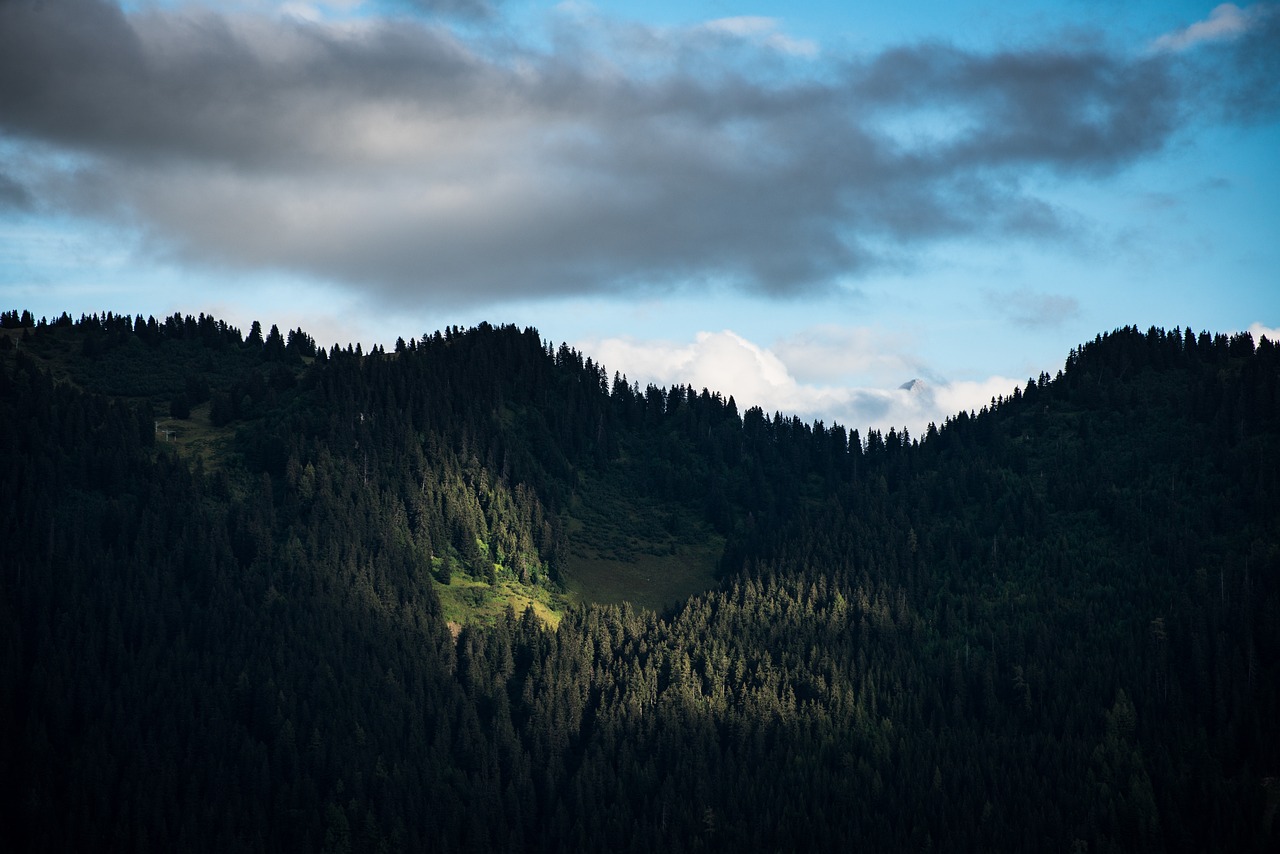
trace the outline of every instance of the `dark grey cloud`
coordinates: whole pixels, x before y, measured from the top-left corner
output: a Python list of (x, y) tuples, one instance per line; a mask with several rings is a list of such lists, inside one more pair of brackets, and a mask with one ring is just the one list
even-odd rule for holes
[(14, 210), (27, 210), (33, 207), (34, 201), (31, 194), (23, 184), (4, 172), (0, 170), (0, 211), (7, 209)]
[(1156, 54), (1176, 55), (1189, 84), (1199, 89), (1198, 108), (1225, 122), (1246, 125), (1274, 121), (1280, 114), (1280, 15), (1280, 3), (1255, 3), (1242, 8), (1230, 2), (1214, 7), (1207, 18), (1158, 37), (1149, 47)]
[[(939, 238), (962, 236), (1063, 239), (1073, 220), (1030, 191), (1028, 178), (1110, 175), (1167, 144), (1189, 115), (1175, 57), (1125, 55), (1090, 44), (981, 54), (934, 43), (899, 49), (858, 61), (795, 64), (775, 46), (749, 37), (760, 25), (661, 31), (615, 24), (598, 28), (566, 22), (548, 50), (493, 35), (464, 37), (423, 17), (324, 24), (186, 9), (128, 14), (101, 0), (0, 1), (0, 139), (26, 151), (27, 170), (14, 178), (47, 208), (140, 226), (156, 252), (206, 264), (287, 270), (363, 287), (392, 301), (476, 301), (497, 297), (712, 285), (781, 295), (826, 287)], [(451, 4), (483, 12), (485, 3), (421, 3), (439, 12)]]
[(891, 113), (923, 108), (962, 110), (970, 124), (954, 137), (931, 146), (921, 159), (946, 171), (968, 168), (1046, 165), (1064, 171), (1108, 172), (1163, 144), (1176, 122), (1176, 89), (1166, 63), (1158, 59), (1130, 60), (1095, 49), (1037, 49), (977, 56), (945, 45), (933, 44), (889, 51), (852, 75), (858, 93), (877, 109)]
[(438, 15), (480, 20), (495, 18), (499, 10), (500, 2), (489, 2), (489, 0), (383, 0), (383, 5), (391, 9), (406, 9), (431, 15)]
[(1213, 50), (1226, 55), (1217, 82), (1217, 90), (1224, 93), (1222, 104), (1225, 116), (1228, 120), (1248, 125), (1275, 120), (1280, 114), (1280, 7), (1268, 7), (1256, 17), (1256, 24), (1236, 42)]

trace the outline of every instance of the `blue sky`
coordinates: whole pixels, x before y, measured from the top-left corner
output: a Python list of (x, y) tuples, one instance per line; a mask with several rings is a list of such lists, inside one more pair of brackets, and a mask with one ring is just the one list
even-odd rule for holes
[(1062, 364), (1070, 347), (1125, 324), (1272, 334), (1280, 323), (1280, 5), (1074, 0), (1018, 3), (554, 3), (489, 0), (135, 2), (0, 0), (0, 304), (37, 313), (212, 313), (246, 329), (253, 320), (307, 329), (323, 343), (384, 343), (454, 324), (514, 322), (578, 347), (636, 381), (714, 387), (747, 404), (865, 428), (907, 425), (913, 432)]

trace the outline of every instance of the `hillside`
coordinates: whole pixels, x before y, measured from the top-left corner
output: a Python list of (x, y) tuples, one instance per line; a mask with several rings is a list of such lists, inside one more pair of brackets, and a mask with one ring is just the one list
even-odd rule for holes
[(854, 432), (747, 409), (708, 390), (636, 388), (579, 353), (513, 327), (455, 328), (375, 351), (318, 347), (303, 330), (242, 333), (211, 318), (70, 317), (28, 325), (15, 311), (0, 326), (0, 535), (5, 545), (0, 652), (4, 835), (9, 850), (746, 850), (1274, 850), (1280, 769), (1280, 355), (1272, 342), (1180, 331), (1120, 329), (1073, 350), (1059, 373), (918, 436)]

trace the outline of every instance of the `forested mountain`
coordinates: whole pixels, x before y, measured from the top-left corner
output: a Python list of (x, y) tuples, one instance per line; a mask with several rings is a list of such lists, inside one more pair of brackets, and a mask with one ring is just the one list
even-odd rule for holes
[(0, 727), (0, 845), (7, 850), (593, 851), (846, 850), (1275, 851), (1280, 832), (1280, 351), (1267, 339), (1122, 328), (1073, 350), (1061, 371), (916, 437), (805, 423), (693, 388), (636, 388), (582, 354), (515, 327), (452, 329), (372, 351), (319, 347), (303, 330), (242, 333), (212, 318), (99, 316), (41, 321), (9, 311), (0, 316)]

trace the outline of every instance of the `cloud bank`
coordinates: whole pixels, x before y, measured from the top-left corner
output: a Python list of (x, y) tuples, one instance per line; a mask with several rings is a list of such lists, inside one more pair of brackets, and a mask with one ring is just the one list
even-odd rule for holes
[[(930, 422), (939, 425), (962, 410), (979, 410), (997, 396), (1009, 396), (1019, 381), (1001, 376), (975, 381), (918, 380), (920, 365), (890, 349), (875, 330), (823, 326), (807, 330), (766, 348), (728, 330), (698, 333), (692, 342), (682, 342), (610, 338), (579, 342), (578, 347), (612, 371), (619, 371), (642, 388), (651, 383), (661, 387), (684, 385), (714, 390), (733, 398), (740, 411), (757, 405), (770, 414), (797, 415), (807, 420), (822, 419), (862, 431), (907, 428), (912, 436), (922, 436)], [(816, 356), (827, 366), (822, 370), (813, 370)], [(833, 346), (843, 340), (845, 347)]]
[[(729, 18), (689, 27), (658, 29), (565, 12), (552, 22), (549, 48), (490, 27), (452, 28), (449, 21), (500, 16), (501, 6), (479, 0), (416, 0), (380, 5), (407, 14), (325, 17), (325, 4), (308, 4), (309, 16), (184, 6), (127, 11), (102, 0), (0, 1), (0, 147), (19, 152), (22, 168), (0, 179), (0, 205), (93, 219), (137, 232), (157, 257), (219, 268), (288, 271), (355, 288), (378, 302), (404, 306), (478, 304), (496, 298), (717, 287), (778, 296), (830, 290), (949, 238), (1069, 240), (1074, 221), (1037, 194), (1032, 182), (1111, 175), (1169, 144), (1205, 93), (1187, 88), (1178, 61), (1181, 48), (1232, 29), (1242, 11), (1215, 13), (1211, 29), (1189, 27), (1168, 50), (1135, 54), (1082, 40), (983, 53), (940, 44), (910, 45), (867, 56), (827, 56), (767, 18)], [(1230, 43), (1249, 69), (1277, 54), (1274, 25), (1249, 27)], [(1247, 121), (1250, 101), (1214, 91)]]

